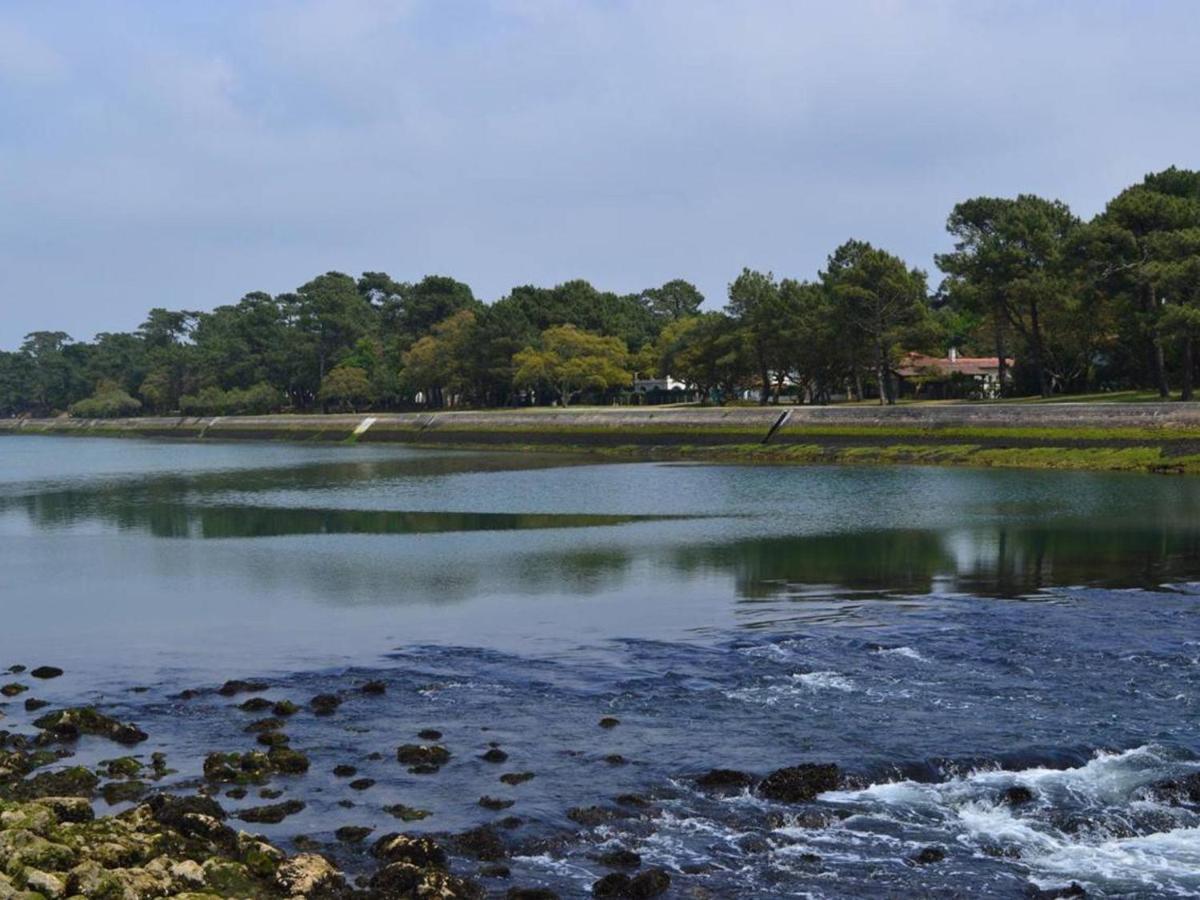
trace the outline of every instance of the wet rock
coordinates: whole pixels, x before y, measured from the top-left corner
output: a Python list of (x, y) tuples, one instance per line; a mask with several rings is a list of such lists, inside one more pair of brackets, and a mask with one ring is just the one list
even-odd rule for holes
[(109, 778), (135, 778), (140, 775), (144, 768), (143, 764), (133, 756), (124, 756), (115, 759), (105, 760), (100, 763), (101, 769)]
[(345, 884), (343, 876), (328, 860), (318, 854), (302, 854), (280, 864), (275, 876), (275, 884), (288, 896), (310, 898), (314, 900), (339, 897), (344, 893)]
[(297, 814), (306, 808), (306, 804), (299, 800), (289, 800), (281, 803), (265, 805), (242, 810), (237, 813), (237, 818), (243, 821), (251, 823), (278, 824), (289, 816)]
[(614, 798), (615, 802), (622, 806), (626, 806), (645, 809), (651, 807), (651, 801), (641, 795), (635, 794), (621, 794)]
[(615, 766), (622, 766), (627, 764), (627, 759), (620, 754), (609, 754), (604, 757), (604, 761), (610, 765)]
[(11, 698), (29, 690), (28, 686), (18, 683), (10, 683), (0, 687), (0, 695)]
[(485, 795), (479, 799), (478, 805), (486, 809), (496, 811), (507, 809), (514, 805), (515, 801), (511, 800), (506, 800)]
[(399, 746), (396, 754), (398, 762), (409, 767), (409, 771), (415, 774), (429, 774), (435, 772), (450, 760), (451, 754), (444, 746), (437, 744), (407, 744)]
[(333, 694), (320, 694), (312, 698), (309, 704), (315, 714), (323, 716), (332, 715), (342, 703), (341, 699)]
[(334, 775), (338, 777), (352, 777), (357, 774), (358, 771), (356, 767), (346, 764), (339, 764), (332, 770)]
[(247, 790), (243, 788), (233, 788), (225, 791), (225, 796), (231, 799), (238, 800), (244, 799), (248, 794)]
[(374, 830), (373, 828), (364, 826), (345, 826), (338, 828), (335, 832), (335, 836), (337, 840), (346, 843), (360, 843), (366, 839)]
[(928, 846), (923, 848), (916, 853), (909, 857), (909, 862), (916, 865), (928, 865), (940, 862), (945, 859), (945, 852), (942, 848), (935, 846)]
[(272, 717), (257, 720), (246, 726), (243, 730), (248, 733), (260, 733), (276, 731), (283, 727), (285, 723), (282, 719)]
[(1034, 795), (1032, 791), (1027, 787), (1020, 785), (1015, 785), (1006, 789), (1002, 796), (1002, 802), (1007, 805), (1014, 807), (1024, 805), (1033, 801)]
[(606, 729), (611, 729), (616, 727), (620, 724), (620, 720), (614, 717), (608, 716), (610, 717), (604, 717), (599, 720), (599, 727)]
[(646, 870), (634, 876), (630, 881), (627, 896), (636, 900), (657, 897), (664, 893), (669, 889), (671, 881), (669, 874), (661, 868), (655, 868)]
[(636, 869), (641, 865), (642, 861), (640, 854), (625, 848), (618, 847), (600, 854), (597, 859), (604, 865), (612, 868), (629, 869)]
[(464, 855), (481, 861), (492, 862), (505, 858), (508, 854), (506, 845), (494, 828), (487, 826), (481, 826), (461, 833), (455, 836), (454, 841), (455, 848)]
[(483, 891), (471, 881), (452, 875), (440, 868), (424, 868), (404, 862), (396, 862), (383, 867), (372, 876), (369, 882), (372, 896), (382, 898), (438, 898), (442, 900), (475, 900), (483, 896)]
[(432, 867), (444, 869), (448, 861), (444, 849), (430, 838), (392, 833), (379, 838), (372, 846), (371, 851), (372, 856), (387, 863), (403, 863), (423, 869)]
[(177, 829), (185, 816), (191, 814), (199, 814), (220, 821), (226, 819), (226, 813), (219, 803), (211, 798), (198, 796), (178, 796), (170, 794), (156, 794), (147, 799), (145, 805), (157, 822)]
[(548, 888), (511, 888), (505, 895), (506, 900), (559, 900), (559, 895)]
[(49, 702), (39, 699), (33, 698), (29, 698), (24, 701), (24, 709), (28, 712), (35, 712), (49, 705)]
[(268, 754), (268, 758), (275, 771), (282, 774), (302, 774), (308, 771), (311, 763), (306, 755), (298, 751), (285, 747), (273, 747)]
[(530, 772), (503, 773), (498, 779), (503, 783), (515, 786), (531, 780), (535, 777), (535, 773)]
[(622, 873), (609, 873), (593, 883), (591, 891), (593, 896), (599, 898), (627, 898), (631, 880), (629, 875)]
[(18, 664), (16, 664), (8, 667), (7, 671), (11, 674), (20, 674), (26, 671), (26, 666)]
[(272, 707), (272, 714), (277, 717), (290, 717), (299, 711), (300, 707), (296, 704), (289, 700), (282, 700), (276, 702)]
[(1193, 805), (1200, 804), (1200, 771), (1178, 778), (1161, 780), (1148, 786), (1145, 791), (1146, 795), (1151, 799), (1173, 805)]
[(403, 804), (393, 804), (383, 808), (384, 811), (395, 818), (405, 821), (417, 821), (425, 819), (431, 815), (430, 811), (410, 807)]
[(733, 791), (751, 787), (756, 783), (757, 779), (751, 774), (738, 770), (718, 768), (709, 771), (697, 777), (696, 782), (698, 786), (706, 790), (727, 791)]
[(283, 795), (283, 791), (281, 790), (267, 788), (263, 788), (258, 792), (258, 796), (263, 799), (275, 799)]
[(796, 803), (813, 801), (820, 793), (837, 789), (840, 783), (840, 770), (835, 764), (805, 764), (779, 769), (768, 775), (758, 786), (757, 790), (760, 795), (768, 799), (784, 803)]
[(135, 802), (145, 796), (149, 788), (145, 783), (137, 780), (119, 782), (111, 782), (102, 786), (101, 795), (107, 804), (111, 806), (122, 803)]
[(270, 700), (260, 697), (253, 697), (239, 704), (238, 708), (247, 712), (261, 712), (272, 708), (274, 704)]
[(568, 819), (586, 827), (593, 827), (623, 818), (628, 818), (631, 814), (623, 810), (597, 806), (575, 807), (568, 810), (566, 814)]
[(1069, 885), (1059, 888), (1043, 889), (1031, 884), (1026, 889), (1026, 896), (1032, 900), (1069, 900), (1069, 898), (1084, 898), (1088, 897), (1087, 891), (1075, 881)]
[(380, 680), (373, 680), (365, 683), (360, 687), (360, 692), (366, 695), (376, 696), (385, 694), (387, 688), (386, 683)]
[(496, 747), (492, 747), (480, 756), (481, 760), (491, 763), (502, 763), (508, 760), (509, 756), (506, 752)]
[(91, 804), (86, 798), (72, 797), (44, 797), (37, 801), (38, 805), (48, 808), (59, 823), (72, 823), (76, 824), (90, 822), (96, 818)]
[(500, 864), (496, 864), (483, 867), (480, 870), (480, 874), (489, 878), (509, 878), (511, 875), (511, 870), (508, 865)]
[(29, 673), (32, 677), (42, 679), (52, 679), (60, 677), (64, 674), (64, 670), (59, 667), (44, 665), (35, 668)]
[(417, 733), (417, 737), (424, 741), (439, 741), (443, 736), (442, 732), (436, 729), (424, 729)]
[(350, 782), (348, 786), (352, 789), (358, 791), (366, 790), (374, 786), (376, 782), (374, 779), (366, 778), (361, 778)]
[(130, 746), (146, 740), (149, 736), (135, 725), (120, 722), (112, 717), (100, 713), (93, 707), (79, 707), (65, 709), (47, 714), (34, 721), (34, 726), (58, 740), (73, 740), (82, 735), (92, 735), (107, 738), (117, 743)]
[(225, 682), (216, 692), (222, 696), (233, 696), (239, 693), (258, 693), (269, 689), (269, 685), (263, 682), (248, 680), (233, 679)]
[(76, 766), (56, 771), (40, 773), (12, 785), (9, 789), (9, 793), (16, 798), (26, 800), (47, 797), (72, 797), (93, 798), (100, 779), (91, 771), (83, 767)]

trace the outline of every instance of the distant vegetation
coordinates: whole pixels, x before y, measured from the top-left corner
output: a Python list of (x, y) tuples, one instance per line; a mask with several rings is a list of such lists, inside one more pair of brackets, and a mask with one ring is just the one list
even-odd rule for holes
[(480, 407), (615, 400), (625, 395), (634, 377), (671, 376), (717, 403), (750, 390), (763, 403), (784, 398), (819, 404), (837, 396), (896, 398), (895, 370), (906, 351), (942, 355), (952, 346), (967, 354), (1016, 359), (1003, 389), (1009, 397), (1147, 389), (1165, 398), (1176, 385), (1183, 399), (1192, 399), (1200, 333), (1200, 173), (1170, 168), (1120, 192), (1093, 221), (1082, 222), (1061, 202), (1036, 197), (978, 198), (958, 204), (947, 218), (955, 249), (935, 260), (944, 277), (933, 290), (926, 274), (886, 251), (854, 239), (837, 248), (813, 280), (798, 280), (746, 269), (732, 280), (724, 311), (701, 311), (702, 294), (682, 279), (626, 296), (600, 290), (581, 280), (550, 287), (523, 286), (486, 305), (464, 283), (439, 275), (406, 284), (381, 273), (320, 275), (289, 294), (252, 293), (208, 313), (154, 308), (134, 333), (99, 333), (92, 342), (76, 342), (63, 332), (34, 332), (15, 352), (0, 352), (0, 416), (67, 412), (84, 418), (177, 412), (194, 415), (265, 413), (274, 411)]

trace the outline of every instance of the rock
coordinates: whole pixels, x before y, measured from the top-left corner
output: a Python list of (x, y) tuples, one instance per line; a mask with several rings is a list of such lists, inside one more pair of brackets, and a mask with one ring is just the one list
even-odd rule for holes
[(365, 683), (359, 688), (362, 694), (376, 696), (385, 694), (387, 688), (386, 683), (380, 680), (373, 680)]
[(615, 766), (619, 766), (626, 765), (628, 761), (625, 757), (620, 754), (609, 754), (604, 757), (604, 761), (610, 765)]
[(275, 883), (288, 896), (310, 898), (332, 898), (341, 895), (345, 887), (344, 877), (330, 862), (320, 855), (307, 853), (298, 855), (281, 863), (275, 875)]
[(87, 799), (79, 797), (43, 797), (38, 799), (38, 804), (48, 808), (59, 823), (83, 823), (93, 821), (95, 817), (94, 811), (91, 804)]
[(360, 778), (350, 782), (348, 786), (352, 789), (358, 791), (366, 790), (374, 786), (376, 782), (374, 779), (366, 778)]
[(614, 717), (604, 717), (599, 720), (599, 727), (606, 729), (614, 728), (620, 724), (620, 720)]
[(511, 870), (508, 865), (500, 864), (496, 864), (482, 867), (479, 873), (486, 877), (493, 878), (507, 878), (511, 876)]
[(182, 860), (171, 865), (169, 872), (176, 886), (183, 890), (195, 888), (203, 888), (205, 884), (205, 875), (202, 866), (193, 860)]
[(1033, 792), (1027, 787), (1020, 785), (1014, 785), (1005, 790), (1002, 796), (1003, 803), (1010, 806), (1019, 806), (1031, 802), (1034, 798)]
[(233, 696), (239, 693), (258, 693), (269, 689), (269, 685), (263, 682), (236, 679), (226, 681), (216, 692), (223, 696)]
[(299, 711), (300, 707), (296, 704), (289, 700), (282, 700), (275, 703), (272, 707), (272, 712), (274, 716), (281, 717), (290, 717)]
[(550, 889), (544, 888), (511, 888), (505, 895), (506, 900), (559, 900), (559, 895)]
[(383, 811), (396, 818), (405, 821), (417, 821), (425, 819), (431, 815), (430, 811), (410, 807), (403, 804), (395, 804), (383, 807)]
[(302, 774), (308, 771), (310, 764), (308, 757), (301, 752), (285, 747), (273, 747), (268, 754), (268, 758), (275, 771), (282, 774)]
[(15, 784), (9, 789), (11, 794), (19, 799), (36, 799), (42, 797), (73, 797), (92, 798), (100, 781), (95, 774), (84, 767), (77, 766), (55, 771), (40, 773)]
[(381, 868), (369, 880), (372, 896), (380, 898), (437, 898), (441, 900), (475, 900), (483, 896), (483, 891), (474, 883), (451, 874), (439, 868), (422, 868), (406, 862), (396, 862)]
[(261, 697), (253, 697), (239, 704), (238, 708), (244, 711), (251, 712), (261, 712), (273, 707), (272, 701)]
[(139, 760), (131, 756), (125, 756), (114, 759), (105, 760), (100, 763), (105, 774), (111, 778), (135, 778), (140, 775), (144, 767)]
[(451, 754), (444, 746), (437, 744), (405, 744), (397, 748), (397, 761), (409, 767), (409, 771), (418, 774), (429, 774), (436, 771), (450, 760)]
[(371, 855), (387, 863), (405, 863), (423, 869), (430, 867), (444, 869), (447, 863), (446, 852), (431, 838), (393, 833), (383, 836), (375, 842), (371, 849)]
[(496, 811), (507, 809), (514, 805), (515, 801), (511, 800), (506, 800), (485, 795), (479, 799), (478, 805), (486, 809)]
[(351, 777), (357, 774), (357, 768), (351, 765), (345, 764), (340, 764), (335, 766), (332, 772), (336, 777)]
[(422, 729), (417, 735), (422, 741), (439, 741), (443, 736), (442, 732), (435, 729)]
[(1200, 804), (1200, 771), (1179, 778), (1162, 780), (1153, 783), (1146, 788), (1145, 793), (1152, 799), (1172, 805), (1193, 805)]
[(283, 791), (282, 790), (267, 788), (263, 788), (258, 791), (258, 796), (263, 799), (275, 799), (283, 795)]
[(631, 879), (629, 875), (622, 873), (609, 873), (593, 883), (591, 891), (593, 896), (599, 898), (624, 898), (628, 896)]
[(776, 770), (768, 775), (758, 786), (758, 793), (768, 799), (785, 803), (796, 803), (813, 801), (820, 793), (837, 789), (840, 783), (840, 769), (834, 764), (806, 764)]
[(374, 830), (372, 827), (360, 826), (342, 826), (335, 831), (335, 838), (340, 841), (346, 843), (360, 843), (368, 837)]
[(502, 783), (515, 786), (528, 781), (535, 777), (535, 773), (531, 772), (518, 772), (514, 773), (507, 773), (500, 776), (499, 779)]
[(18, 664), (9, 666), (7, 671), (11, 674), (20, 674), (26, 671), (26, 666)]
[(699, 787), (711, 790), (738, 790), (753, 786), (757, 780), (753, 775), (739, 770), (717, 768), (709, 771), (697, 777), (696, 782)]
[(940, 862), (945, 859), (945, 852), (942, 848), (935, 846), (928, 846), (923, 848), (908, 858), (911, 863), (917, 865), (928, 865)]
[(657, 897), (669, 890), (671, 880), (669, 875), (665, 870), (658, 868), (646, 870), (636, 875), (630, 880), (627, 891), (627, 896), (636, 900)]
[(29, 673), (32, 677), (42, 679), (53, 679), (61, 676), (65, 673), (63, 669), (53, 666), (40, 666), (35, 668)]
[(133, 745), (146, 740), (149, 736), (135, 725), (122, 723), (111, 717), (100, 713), (93, 707), (78, 707), (65, 709), (47, 714), (34, 721), (34, 726), (46, 732), (54, 738), (61, 740), (74, 740), (83, 734), (104, 737), (124, 745)]
[(341, 699), (333, 694), (321, 694), (313, 697), (310, 701), (310, 706), (315, 714), (323, 716), (332, 715), (342, 703)]
[(101, 795), (107, 804), (111, 806), (139, 800), (148, 792), (147, 784), (137, 780), (119, 782), (112, 782), (105, 784), (101, 790)]
[(225, 792), (225, 796), (234, 800), (239, 800), (243, 799), (248, 795), (248, 791), (244, 788), (239, 787), (230, 789)]
[(39, 699), (33, 698), (29, 698), (24, 701), (24, 709), (28, 712), (35, 712), (49, 705), (49, 702)]
[(307, 807), (303, 801), (293, 799), (279, 803), (249, 808), (239, 811), (236, 815), (239, 820), (251, 823), (277, 824), (283, 821), (286, 817), (299, 813)]
[(506, 752), (496, 747), (492, 747), (480, 756), (483, 761), (491, 763), (503, 763), (509, 758)]
[(597, 806), (577, 807), (569, 809), (566, 814), (568, 818), (577, 823), (586, 827), (593, 827), (611, 822), (618, 819), (629, 817), (630, 813), (622, 810)]
[(276, 731), (265, 731), (260, 733), (255, 737), (258, 744), (270, 747), (283, 747), (290, 743), (290, 738), (282, 732)]
[(27, 889), (42, 895), (47, 900), (56, 900), (65, 896), (67, 888), (63, 880), (55, 875), (35, 869), (26, 869), (24, 875), (25, 885)]
[(277, 718), (271, 717), (257, 720), (247, 725), (243, 730), (245, 733), (261, 733), (277, 731), (285, 726), (284, 720)]
[(227, 814), (218, 802), (209, 797), (195, 796), (182, 797), (169, 794), (155, 794), (147, 799), (144, 804), (158, 823), (179, 829), (184, 816), (191, 814), (198, 814), (220, 821), (224, 820)]
[(640, 854), (625, 848), (617, 848), (600, 854), (598, 858), (603, 865), (614, 868), (635, 869), (641, 865), (642, 860)]
[(483, 826), (461, 833), (455, 837), (455, 846), (463, 854), (478, 860), (491, 862), (503, 859), (508, 853), (506, 845), (495, 830), (488, 826)]
[(18, 683), (10, 683), (0, 687), (0, 695), (11, 698), (29, 690), (28, 686)]

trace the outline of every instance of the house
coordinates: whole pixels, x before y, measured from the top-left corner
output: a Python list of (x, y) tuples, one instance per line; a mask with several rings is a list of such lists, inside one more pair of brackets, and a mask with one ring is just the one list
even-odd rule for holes
[[(900, 393), (934, 399), (964, 398), (969, 399), (992, 399), (1000, 396), (1000, 366), (998, 357), (960, 357), (955, 348), (951, 348), (946, 357), (933, 357), (916, 353), (907, 353), (895, 371), (900, 385)], [(1006, 379), (1013, 366), (1013, 359), (1006, 358)]]
[(649, 405), (654, 404), (686, 402), (695, 399), (695, 391), (691, 390), (685, 383), (678, 381), (669, 375), (663, 378), (638, 378), (634, 379), (631, 392), (635, 403)]

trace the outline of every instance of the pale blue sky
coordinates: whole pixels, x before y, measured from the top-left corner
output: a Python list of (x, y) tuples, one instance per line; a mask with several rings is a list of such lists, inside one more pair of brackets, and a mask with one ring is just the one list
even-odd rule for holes
[(715, 306), (742, 265), (811, 278), (834, 246), (850, 236), (871, 240), (926, 268), (947, 244), (943, 222), (953, 203), (973, 195), (1034, 192), (1065, 199), (1080, 215), (1091, 216), (1120, 188), (1167, 164), (1200, 168), (1200, 6), (1192, 2), (799, 2), (795, 0), (385, 0), (4, 2), (0, 6), (0, 347), (14, 347), (30, 329), (62, 329), (79, 338), (135, 327), (149, 306), (207, 309), (253, 290), (284, 291), (325, 270), (385, 270), (406, 281), (430, 272), (455, 275), (491, 301), (516, 284), (586, 278), (603, 288), (627, 292), (680, 276), (695, 281)]

